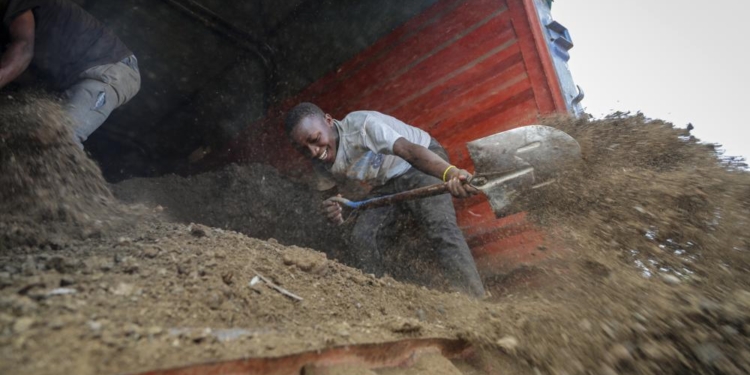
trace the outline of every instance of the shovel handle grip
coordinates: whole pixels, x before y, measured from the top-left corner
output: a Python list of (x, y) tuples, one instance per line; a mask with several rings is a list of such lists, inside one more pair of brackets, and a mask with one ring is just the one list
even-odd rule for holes
[(386, 206), (405, 201), (421, 198), (429, 197), (443, 194), (448, 192), (448, 188), (447, 183), (439, 183), (399, 193), (378, 197), (356, 202), (340, 197), (332, 197), (327, 200), (343, 204), (349, 208), (358, 209), (365, 209)]

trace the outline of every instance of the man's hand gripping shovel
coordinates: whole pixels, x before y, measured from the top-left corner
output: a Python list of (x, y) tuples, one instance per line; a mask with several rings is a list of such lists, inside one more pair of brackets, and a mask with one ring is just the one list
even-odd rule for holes
[[(497, 218), (528, 209), (531, 201), (518, 198), (556, 182), (562, 172), (567, 168), (576, 164), (581, 158), (580, 146), (573, 138), (563, 131), (543, 125), (530, 125), (502, 132), (467, 143), (471, 158), (474, 164), (475, 172), (472, 178), (466, 182), (484, 194), (488, 199)], [(339, 203), (349, 208), (356, 210), (387, 206), (403, 201), (427, 197), (448, 193), (447, 182), (390, 195), (377, 197), (361, 201), (351, 201), (339, 196), (329, 198), (328, 201)]]

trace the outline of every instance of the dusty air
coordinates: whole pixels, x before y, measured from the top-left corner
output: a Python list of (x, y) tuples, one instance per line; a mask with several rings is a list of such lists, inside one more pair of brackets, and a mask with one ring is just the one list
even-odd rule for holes
[(487, 374), (743, 374), (750, 373), (750, 177), (743, 159), (728, 157), (673, 124), (638, 113), (616, 112), (599, 120), (585, 113), (585, 97), (566, 61), (576, 56), (570, 31), (554, 19), (553, 1), (430, 0), (349, 2), (167, 0), (163, 1), (0, 0), (3, 39), (0, 63), (0, 374), (357, 374), (368, 375)]

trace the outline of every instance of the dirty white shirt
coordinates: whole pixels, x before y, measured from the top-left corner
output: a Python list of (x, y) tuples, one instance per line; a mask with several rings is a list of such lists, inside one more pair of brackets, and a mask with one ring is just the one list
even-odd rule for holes
[(404, 138), (413, 143), (426, 147), (430, 146), (431, 136), (423, 130), (409, 125), (393, 117), (374, 111), (356, 111), (349, 114), (342, 120), (333, 120), (339, 134), (339, 142), (336, 159), (330, 169), (319, 165), (315, 168), (320, 178), (317, 184), (318, 190), (328, 190), (338, 183), (343, 183), (354, 180), (375, 187), (383, 185), (392, 178), (399, 176), (405, 173), (411, 166), (407, 161), (393, 154), (393, 147), (397, 139)]

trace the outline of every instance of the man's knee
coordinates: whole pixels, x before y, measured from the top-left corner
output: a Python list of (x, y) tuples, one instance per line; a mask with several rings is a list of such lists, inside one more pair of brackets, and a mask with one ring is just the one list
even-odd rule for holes
[(102, 124), (116, 106), (116, 101), (115, 94), (111, 87), (105, 83), (96, 80), (86, 79), (78, 82), (71, 87), (65, 92), (66, 102), (64, 107), (72, 120), (75, 134), (78, 141), (82, 142)]

